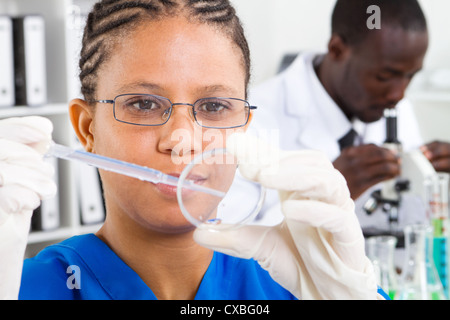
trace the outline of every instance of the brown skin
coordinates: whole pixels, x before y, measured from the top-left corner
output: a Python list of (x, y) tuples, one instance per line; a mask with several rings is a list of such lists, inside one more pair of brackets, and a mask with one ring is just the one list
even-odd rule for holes
[(405, 90), (413, 77), (422, 67), (428, 44), (428, 36), (426, 32), (413, 32), (405, 31), (399, 28), (391, 28), (385, 25), (383, 28), (374, 32), (361, 43), (354, 46), (347, 46), (338, 35), (333, 35), (329, 43), (328, 53), (319, 69), (319, 77), (327, 91), (349, 119), (357, 118), (366, 123), (377, 121), (383, 116), (384, 108), (394, 108), (399, 101), (404, 97)]
[[(116, 46), (110, 59), (103, 64), (98, 74), (97, 99), (113, 99), (117, 94), (132, 93), (150, 93), (166, 97), (175, 102), (193, 103), (200, 98), (215, 96), (224, 96), (245, 99), (246, 88), (242, 54), (228, 37), (208, 25), (189, 22), (184, 17), (174, 17), (151, 22), (146, 22)], [(181, 214), (175, 197), (162, 193), (152, 184), (112, 173), (101, 172), (107, 211), (106, 221), (97, 234), (123, 261), (133, 269), (152, 290), (158, 299), (193, 299), (212, 258), (212, 252), (195, 243), (192, 236), (194, 228)], [(211, 148), (211, 141), (203, 141), (201, 129), (194, 123), (188, 106), (176, 106), (168, 122), (162, 126), (152, 127), (142, 127), (118, 122), (113, 117), (111, 104), (96, 104), (94, 109), (84, 101), (76, 98), (70, 105), (71, 120), (78, 137), (86, 150), (157, 169), (167, 173), (180, 173), (184, 166), (172, 162), (172, 150), (181, 143), (187, 152), (179, 156), (189, 158), (207, 148)], [(186, 130), (193, 139), (180, 140), (172, 138), (172, 133), (178, 129)], [(217, 180), (213, 173), (205, 172), (209, 180)], [(200, 134), (194, 135), (194, 130), (200, 130)]]
[[(341, 109), (349, 120), (357, 118), (366, 123), (377, 121), (383, 116), (384, 108), (394, 108), (403, 97), (406, 89), (414, 75), (421, 69), (428, 45), (428, 32), (407, 31), (386, 25), (381, 30), (376, 30), (360, 44), (350, 46), (344, 43), (339, 35), (333, 34), (329, 42), (328, 51), (322, 62), (316, 69), (318, 76), (328, 93)], [(333, 163), (338, 170), (345, 176), (353, 199), (357, 198), (370, 187), (382, 181), (393, 178), (400, 173), (400, 166), (399, 159), (388, 149), (371, 144), (346, 148)], [(450, 172), (450, 143), (436, 142), (424, 147), (425, 153), (437, 170)]]
[(379, 147), (373, 144), (369, 144), (359, 146), (349, 147), (343, 150), (341, 154), (332, 164), (343, 174), (346, 179), (352, 198), (356, 199), (366, 190), (375, 184), (392, 178), (396, 176), (400, 173), (400, 166), (397, 158), (393, 152), (385, 148)]
[(425, 156), (429, 159), (436, 171), (441, 172), (445, 172), (450, 173), (450, 143), (447, 143), (439, 141), (435, 141), (420, 147)]

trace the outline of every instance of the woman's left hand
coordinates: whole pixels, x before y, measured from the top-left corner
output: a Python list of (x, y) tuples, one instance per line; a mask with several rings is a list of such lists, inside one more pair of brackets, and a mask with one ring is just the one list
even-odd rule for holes
[[(220, 252), (245, 259), (254, 258), (276, 281), (299, 299), (376, 299), (381, 297), (377, 292), (377, 286), (372, 264), (365, 255), (364, 238), (354, 210), (354, 204), (350, 196), (345, 179), (322, 153), (314, 151), (301, 151), (285, 152), (265, 146), (253, 139), (249, 139), (244, 135), (238, 135), (228, 141), (227, 148), (234, 151), (240, 163), (240, 171), (246, 178), (256, 181), (269, 188), (278, 189), (284, 218), (282, 223), (274, 227), (262, 226), (244, 226), (234, 229), (219, 225), (213, 226), (205, 225), (195, 230), (194, 237), (199, 244)], [(260, 155), (270, 155), (270, 160), (266, 161), (267, 157)]]

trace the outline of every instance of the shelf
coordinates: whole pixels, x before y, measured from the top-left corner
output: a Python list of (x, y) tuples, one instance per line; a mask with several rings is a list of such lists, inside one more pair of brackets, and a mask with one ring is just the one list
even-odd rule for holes
[(42, 106), (36, 107), (21, 106), (7, 107), (0, 108), (0, 118), (16, 117), (36, 115), (44, 116), (59, 115), (68, 113), (68, 104), (62, 103), (58, 103), (56, 104), (50, 104)]
[(74, 234), (78, 234), (95, 233), (102, 227), (103, 223), (102, 221), (102, 223), (89, 225), (84, 225), (80, 226)]
[(450, 108), (450, 91), (446, 91), (428, 90), (429, 91), (423, 90), (419, 90), (417, 91), (411, 92), (407, 95), (411, 100), (420, 101), (439, 102), (448, 103)]
[(98, 231), (103, 224), (102, 222), (98, 224), (86, 225), (81, 225), (77, 227), (61, 227), (54, 230), (44, 231), (34, 231), (30, 232), (28, 240), (28, 244), (34, 244), (43, 242), (52, 241), (58, 239), (65, 239), (75, 235), (90, 233), (94, 233)]
[(73, 232), (71, 228), (67, 227), (68, 228), (59, 228), (54, 230), (48, 231), (34, 231), (29, 234), (28, 243), (31, 244), (43, 242), (50, 241), (57, 239), (64, 239), (69, 237), (72, 236)]

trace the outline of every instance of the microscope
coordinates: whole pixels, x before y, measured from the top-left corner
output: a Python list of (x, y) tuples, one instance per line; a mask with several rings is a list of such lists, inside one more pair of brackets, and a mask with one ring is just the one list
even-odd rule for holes
[(370, 215), (379, 207), (387, 214), (388, 222), (388, 226), (387, 230), (382, 228), (368, 228), (363, 230), (365, 236), (390, 235), (397, 237), (399, 246), (403, 246), (403, 230), (399, 228), (399, 210), (402, 205), (402, 201), (407, 194), (420, 198), (425, 205), (427, 198), (424, 186), (424, 182), (427, 177), (437, 174), (435, 170), (429, 161), (420, 150), (414, 150), (406, 152), (402, 151), (402, 146), (397, 136), (397, 109), (385, 109), (384, 114), (386, 122), (386, 139), (382, 147), (390, 149), (401, 158), (401, 172), (400, 176), (383, 182), (380, 189), (374, 191), (369, 199), (364, 206), (365, 212)]

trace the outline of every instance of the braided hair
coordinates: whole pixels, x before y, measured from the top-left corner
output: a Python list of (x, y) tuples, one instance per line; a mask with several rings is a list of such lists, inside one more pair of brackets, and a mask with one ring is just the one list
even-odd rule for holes
[(96, 92), (97, 72), (99, 68), (109, 57), (117, 41), (135, 29), (144, 21), (155, 20), (183, 13), (189, 21), (196, 21), (209, 24), (216, 27), (223, 32), (241, 49), (243, 56), (243, 63), (246, 74), (246, 86), (248, 86), (250, 75), (250, 54), (248, 44), (241, 24), (234, 9), (228, 0), (102, 0), (95, 4), (88, 16), (82, 40), (82, 48), (79, 62), (81, 87), (81, 91), (86, 101), (94, 101)]

